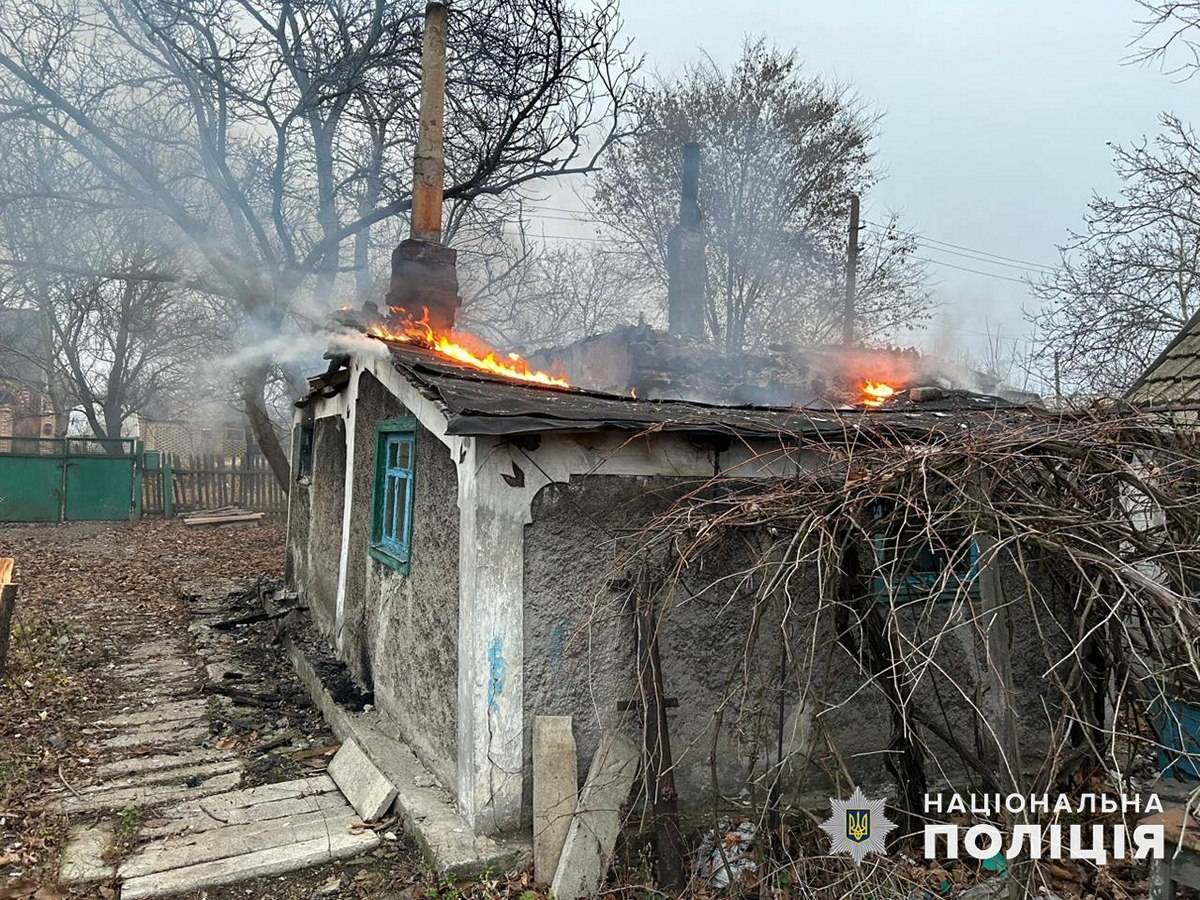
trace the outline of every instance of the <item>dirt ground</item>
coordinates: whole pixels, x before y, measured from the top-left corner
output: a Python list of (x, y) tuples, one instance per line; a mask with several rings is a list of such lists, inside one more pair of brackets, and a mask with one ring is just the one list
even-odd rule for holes
[[(6, 676), (0, 683), (0, 898), (87, 896), (117, 897), (114, 884), (67, 890), (55, 885), (67, 818), (45, 811), (46, 794), (87, 782), (90, 768), (100, 762), (89, 724), (130, 704), (129, 688), (107, 674), (128, 649), (148, 640), (175, 636), (189, 644), (187, 603), (180, 599), (180, 587), (240, 582), (251, 585), (259, 578), (281, 576), (284, 528), (278, 522), (243, 528), (189, 528), (176, 521), (150, 520), (135, 525), (79, 524), (56, 526), (0, 526), (0, 557), (15, 557), (18, 598)], [(193, 896), (211, 898), (268, 898), (426, 896), (436, 888), (415, 850), (394, 825), (383, 825), (384, 845), (369, 856), (282, 877), (257, 880)], [(245, 656), (264, 661), (256, 675), (282, 698), (278, 707), (213, 739), (246, 754), (285, 729), (316, 745), (333, 740), (279, 653), (267, 647), (266, 629), (240, 630), (237, 642), (247, 644)], [(285, 756), (254, 754), (255, 764), (273, 767), (295, 765)]]
[[(7, 673), (0, 681), (0, 900), (51, 900), (66, 897), (118, 897), (118, 885), (104, 884), (67, 890), (55, 884), (66, 831), (66, 817), (45, 811), (47, 796), (87, 783), (100, 759), (93, 723), (132, 704), (137, 698), (110, 672), (136, 645), (168, 637), (193, 647), (188, 603), (180, 594), (216, 584), (253, 585), (260, 577), (279, 578), (283, 566), (283, 525), (277, 522), (245, 528), (188, 528), (180, 522), (157, 519), (131, 525), (0, 526), (0, 557), (15, 557), (18, 600)], [(191, 895), (187, 900), (299, 900), (317, 897), (428, 900), (543, 900), (546, 894), (521, 873), (457, 883), (433, 876), (395, 822), (388, 822), (378, 828), (384, 839), (380, 847), (364, 856), (279, 877), (263, 878)], [(251, 678), (280, 699), (278, 706), (212, 736), (245, 757), (247, 778), (292, 777), (297, 760), (282, 748), (269, 754), (255, 751), (286, 731), (311, 747), (333, 740), (269, 636), (269, 627), (251, 626), (236, 633), (246, 659), (259, 660)], [(982, 875), (959, 865), (951, 872), (901, 859), (885, 881), (903, 886), (877, 896), (958, 897)], [(1128, 898), (1146, 895), (1144, 867), (1124, 872), (1065, 873), (1055, 888), (1062, 897)], [(639, 865), (638, 847), (631, 847), (606, 895), (612, 900), (641, 900), (666, 896), (650, 885)], [(803, 897), (804, 870), (821, 861), (807, 840), (794, 876), (771, 885), (765, 895), (781, 900)], [(686, 894), (702, 900), (718, 895), (695, 880)], [(761, 896), (761, 883), (733, 894)], [(833, 883), (845, 876), (846, 865), (838, 866)], [(837, 888), (826, 888), (820, 896), (837, 896)]]

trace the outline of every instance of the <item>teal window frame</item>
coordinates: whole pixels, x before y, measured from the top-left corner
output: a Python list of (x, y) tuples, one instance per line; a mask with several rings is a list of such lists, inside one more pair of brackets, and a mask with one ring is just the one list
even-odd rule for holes
[[(876, 602), (898, 606), (931, 600), (941, 602), (951, 601), (965, 593), (970, 600), (980, 597), (978, 544), (972, 535), (966, 538), (966, 560), (958, 560), (952, 571), (906, 571), (887, 576), (877, 574), (872, 577), (871, 592)], [(899, 537), (880, 531), (872, 532), (871, 543), (877, 570), (897, 564), (895, 558)], [(871, 512), (876, 525), (881, 524), (886, 515), (882, 505), (877, 505)]]
[(415, 492), (416, 422), (413, 417), (378, 421), (375, 428), (376, 435), (372, 525), (370, 555), (376, 561), (402, 574), (408, 575), (411, 560), (412, 538), (412, 515)]

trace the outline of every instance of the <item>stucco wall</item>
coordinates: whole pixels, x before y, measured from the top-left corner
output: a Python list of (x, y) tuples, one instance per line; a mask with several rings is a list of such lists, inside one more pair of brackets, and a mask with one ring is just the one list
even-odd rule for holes
[(320, 632), (332, 642), (334, 637), (344, 499), (346, 455), (346, 425), (341, 417), (332, 416), (315, 420), (314, 427), (313, 469), (309, 485), (293, 483), (289, 496), (289, 510), (286, 558), (286, 574), (288, 585), (300, 594)]
[[(641, 728), (630, 714), (618, 712), (617, 704), (636, 696), (633, 615), (621, 602), (628, 589), (613, 581), (616, 546), (694, 482), (685, 479), (593, 476), (544, 487), (534, 502), (525, 542), (525, 816), (528, 820), (531, 791), (530, 736), (534, 715), (572, 715), (582, 780), (603, 728), (619, 724), (637, 738)], [(719, 579), (746, 564), (739, 541), (730, 541), (722, 551), (706, 554), (697, 570), (683, 573), (686, 590), (676, 592), (659, 634), (666, 694), (680, 704), (667, 714), (682, 809), (710, 811), (713, 791), (709, 756), (714, 750), (720, 790), (726, 798), (748, 798), (746, 778), (752, 767), (757, 777), (776, 759), (779, 728), (780, 606), (774, 606), (754, 628), (745, 585)], [(886, 766), (892, 732), (889, 710), (877, 686), (865, 685), (856, 661), (837, 636), (854, 623), (835, 620), (829, 606), (817, 617), (819, 578), (812, 571), (798, 573), (789, 586), (790, 659), (783, 693), (784, 751), (792, 761), (784, 780), (785, 797), (794, 802), (816, 803), (853, 783), (895, 797), (895, 787)], [(974, 753), (980, 724), (970, 708), (987, 686), (986, 661), (971, 608), (936, 602), (901, 608), (894, 627), (927, 644), (935, 662), (911, 698)], [(1027, 586), (1014, 568), (1005, 565), (1002, 577), (1013, 615), (1012, 648), (1022, 744), (1032, 758), (1048, 739), (1047, 704), (1053, 693), (1043, 676), (1048, 664), (1040, 636), (1052, 623), (1035, 624), (1022, 595)], [(926, 729), (922, 735), (938, 759), (925, 761), (931, 787), (944, 775), (963, 785), (967, 772), (945, 745)], [(716, 709), (725, 710), (715, 744)], [(752, 632), (757, 636), (748, 655), (745, 642)]]
[[(635, 714), (618, 710), (618, 703), (636, 699), (633, 614), (624, 603), (628, 588), (612, 581), (618, 539), (639, 527), (696, 482), (692, 478), (593, 476), (544, 487), (533, 503), (532, 523), (526, 527), (524, 647), (526, 768), (525, 805), (528, 818), (531, 793), (530, 737), (534, 715), (572, 715), (579, 752), (579, 774), (582, 779), (599, 742), (601, 728), (617, 725), (640, 738)], [(724, 721), (717, 739), (718, 773), (723, 791), (737, 795), (743, 787), (748, 761), (761, 753), (733, 727), (739, 713), (756, 716), (764, 698), (757, 689), (740, 696), (731, 683), (741, 665), (745, 635), (751, 629), (752, 603), (728, 602), (734, 591), (730, 584), (708, 587), (707, 575), (739, 569), (745, 560), (736, 544), (706, 558), (706, 578), (684, 576), (690, 590), (676, 593), (658, 633), (666, 695), (679, 701), (668, 715), (677, 789), (684, 809), (706, 806), (712, 797), (709, 758), (717, 728), (716, 712), (726, 696)], [(778, 668), (778, 640), (767, 642), (756, 656), (752, 680)]]
[(331, 639), (334, 635), (345, 493), (345, 475), (347, 459), (346, 424), (342, 417), (328, 417), (316, 420), (314, 431), (312, 483), (309, 488), (313, 520), (319, 526), (313, 528), (309, 539), (311, 574), (309, 580), (311, 613), (320, 630)]
[(396, 724), (398, 732), (447, 785), (455, 784), (457, 692), (458, 532), (457, 471), (445, 445), (418, 424), (415, 445), (411, 564), (406, 576), (369, 557), (376, 421), (409, 415), (407, 410), (376, 378), (365, 372), (361, 375), (353, 416), (355, 430), (354, 495), (349, 544), (342, 655), (362, 683), (374, 690), (377, 708)]

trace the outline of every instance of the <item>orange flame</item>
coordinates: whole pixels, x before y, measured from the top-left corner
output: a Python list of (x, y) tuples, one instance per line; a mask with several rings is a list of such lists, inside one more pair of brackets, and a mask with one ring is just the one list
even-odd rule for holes
[[(404, 317), (407, 313), (403, 310), (393, 308), (402, 315), (397, 331), (378, 323), (370, 327), (371, 334), (386, 341), (410, 343), (429, 348), (457, 362), (507, 378), (541, 385), (566, 388), (571, 386), (567, 380), (542, 371), (531, 369), (526, 361), (517, 353), (504, 354), (504, 360), (496, 359), (497, 352), (485, 347), (478, 340), (460, 335), (436, 334), (428, 322), (428, 310), (419, 322)], [(479, 346), (473, 348), (463, 344), (463, 339)]]
[(896, 393), (896, 389), (890, 385), (882, 382), (876, 382), (868, 380), (863, 383), (861, 391), (863, 404), (870, 407), (877, 407), (881, 405)]

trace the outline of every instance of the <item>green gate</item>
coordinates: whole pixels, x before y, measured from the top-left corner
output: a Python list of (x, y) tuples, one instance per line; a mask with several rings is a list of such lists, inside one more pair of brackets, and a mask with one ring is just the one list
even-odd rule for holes
[(0, 522), (126, 521), (141, 516), (141, 485), (140, 442), (133, 439), (105, 440), (90, 438), (0, 438)]

